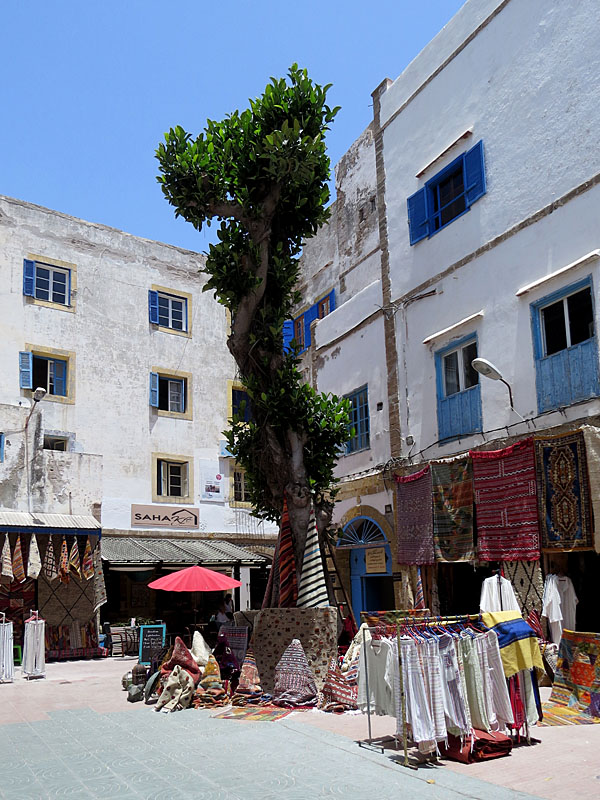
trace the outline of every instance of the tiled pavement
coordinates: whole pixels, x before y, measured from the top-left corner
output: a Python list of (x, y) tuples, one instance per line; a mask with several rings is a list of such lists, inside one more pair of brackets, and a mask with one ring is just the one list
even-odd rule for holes
[(308, 800), (341, 797), (384, 800), (405, 796), (411, 800), (463, 800), (470, 797), (485, 800), (523, 800), (534, 797), (449, 771), (420, 769), (418, 774), (395, 764), (388, 757), (360, 748), (348, 738), (304, 724), (291, 716), (275, 722), (246, 722), (212, 719), (209, 712), (192, 710), (166, 715), (140, 705), (127, 711), (99, 713), (89, 708), (51, 711), (47, 719), (0, 726), (0, 797), (18, 800), (67, 797), (82, 798), (96, 797), (145, 800), (179, 798), (221, 800)]

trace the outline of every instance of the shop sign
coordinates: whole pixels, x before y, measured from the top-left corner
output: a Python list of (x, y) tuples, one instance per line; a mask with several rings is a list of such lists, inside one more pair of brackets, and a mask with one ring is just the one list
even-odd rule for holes
[(365, 550), (365, 564), (367, 573), (387, 573), (386, 560), (386, 555), (385, 548), (370, 548)]
[(179, 507), (167, 508), (156, 505), (140, 505), (132, 504), (131, 509), (131, 526), (144, 528), (155, 527), (159, 528), (190, 529), (199, 529), (199, 508)]

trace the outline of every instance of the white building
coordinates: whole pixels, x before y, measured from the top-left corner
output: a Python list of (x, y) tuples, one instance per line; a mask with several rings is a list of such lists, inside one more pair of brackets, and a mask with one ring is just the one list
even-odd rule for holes
[[(264, 558), (235, 546), (270, 538), (270, 532), (250, 517), (241, 476), (224, 449), (222, 432), (237, 398), (234, 363), (226, 347), (227, 324), (225, 311), (209, 293), (202, 293), (204, 256), (6, 197), (0, 197), (0, 376), (0, 511), (93, 516), (100, 522), (111, 568), (130, 571), (153, 568), (155, 564), (203, 563), (240, 569), (243, 583), (240, 603), (249, 608), (250, 567), (263, 566)], [(109, 606), (135, 614), (124, 571), (120, 579), (120, 604), (113, 605), (109, 586)], [(179, 549), (160, 550), (159, 539), (178, 543)], [(47, 394), (34, 404), (33, 391), (40, 386)], [(201, 554), (192, 547), (197, 540), (204, 542)]]
[[(345, 155), (332, 223), (305, 248), (305, 272), (338, 291), (336, 309), (313, 327), (312, 377), (318, 388), (346, 395), (353, 387), (368, 386), (369, 448), (340, 459), (345, 485), (356, 485), (352, 513), (357, 519), (366, 502), (381, 514), (392, 502), (391, 483), (384, 480), (392, 465), (406, 467), (513, 437), (593, 418), (600, 414), (600, 385), (597, 344), (600, 249), (596, 225), (600, 208), (600, 117), (594, 90), (600, 59), (597, 46), (596, 5), (590, 1), (548, 4), (540, 0), (469, 0), (395, 81), (385, 80), (374, 93), (374, 122)], [(477, 356), (490, 360), (513, 390), (513, 409), (505, 385), (479, 377), (469, 364)], [(374, 192), (379, 226), (371, 230), (371, 244), (363, 247), (364, 193)], [(367, 604), (369, 570), (356, 567), (352, 587), (362, 598), (354, 607)], [(358, 482), (351, 474), (379, 466), (379, 481), (365, 473)], [(341, 525), (348, 524), (348, 498), (337, 508)], [(393, 545), (393, 531), (364, 510)], [(344, 245), (336, 250), (331, 240), (341, 242), (339, 219), (345, 220)], [(388, 564), (387, 574), (399, 578), (398, 569)], [(350, 294), (340, 290), (354, 280)]]

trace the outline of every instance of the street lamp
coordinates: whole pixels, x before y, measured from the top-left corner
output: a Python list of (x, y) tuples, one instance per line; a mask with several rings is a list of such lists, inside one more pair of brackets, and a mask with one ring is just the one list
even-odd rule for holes
[(492, 380), (499, 380), (508, 387), (510, 407), (514, 410), (512, 392), (511, 386), (502, 376), (499, 370), (489, 361), (483, 358), (476, 358), (471, 362), (471, 366), (480, 374)]
[(26, 420), (25, 426), (25, 430), (27, 430), (29, 422), (37, 403), (43, 399), (47, 393), (47, 390), (41, 387), (39, 387), (34, 390), (33, 395), (33, 402), (28, 416)]

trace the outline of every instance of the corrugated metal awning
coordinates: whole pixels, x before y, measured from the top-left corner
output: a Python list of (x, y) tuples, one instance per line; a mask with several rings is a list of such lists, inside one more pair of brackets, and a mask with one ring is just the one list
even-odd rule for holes
[(153, 565), (158, 564), (173, 566), (187, 566), (196, 564), (207, 565), (224, 565), (258, 566), (268, 563), (268, 558), (229, 542), (221, 540), (194, 540), (137, 538), (136, 537), (104, 537), (101, 549), (102, 559), (115, 566)]
[(92, 515), (73, 515), (30, 512), (0, 511), (0, 532), (25, 532), (58, 533), (62, 532), (101, 535), (101, 524)]

